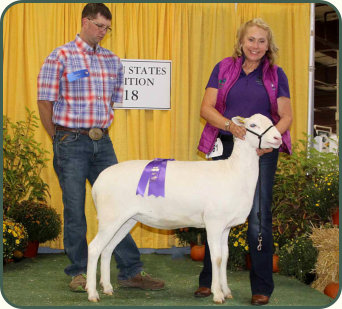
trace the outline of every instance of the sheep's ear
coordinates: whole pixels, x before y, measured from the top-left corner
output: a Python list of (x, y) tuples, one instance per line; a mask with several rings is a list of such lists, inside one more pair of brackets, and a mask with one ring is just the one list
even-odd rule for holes
[(242, 117), (238, 116), (234, 117), (233, 116), (232, 120), (236, 125), (240, 126), (244, 126), (244, 125), (246, 121), (246, 119)]

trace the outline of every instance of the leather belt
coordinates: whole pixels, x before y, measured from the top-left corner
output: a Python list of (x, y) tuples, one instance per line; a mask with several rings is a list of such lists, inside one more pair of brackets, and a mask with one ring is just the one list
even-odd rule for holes
[(62, 126), (56, 125), (58, 126), (55, 126), (56, 131), (64, 131), (82, 134), (82, 135), (86, 135), (93, 140), (100, 140), (103, 136), (104, 135), (108, 134), (108, 129), (106, 128), (88, 128), (90, 129), (80, 128), (81, 129), (70, 128)]

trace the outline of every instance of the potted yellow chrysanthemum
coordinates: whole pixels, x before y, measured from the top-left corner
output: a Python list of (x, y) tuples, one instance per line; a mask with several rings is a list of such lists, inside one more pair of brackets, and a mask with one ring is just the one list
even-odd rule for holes
[(13, 258), (18, 257), (16, 258), (22, 257), (22, 253), (25, 249), (27, 245), (28, 239), (28, 235), (23, 225), (9, 218), (5, 217), (3, 221), (3, 259), (5, 263), (10, 262)]

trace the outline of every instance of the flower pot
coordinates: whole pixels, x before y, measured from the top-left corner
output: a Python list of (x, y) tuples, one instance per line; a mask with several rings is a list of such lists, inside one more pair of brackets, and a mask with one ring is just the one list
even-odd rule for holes
[(205, 245), (195, 245), (191, 248), (190, 255), (192, 260), (197, 261), (203, 261), (205, 253)]
[(24, 253), (24, 257), (30, 258), (38, 256), (37, 255), (39, 245), (39, 241), (30, 241), (29, 240), (28, 245)]
[(335, 225), (339, 226), (339, 208), (337, 208), (333, 213), (332, 217), (332, 221), (333, 225)]
[(246, 254), (246, 267), (249, 271), (251, 268), (251, 259), (250, 254)]
[(15, 259), (3, 259), (3, 265), (12, 263), (14, 260)]
[[(272, 271), (275, 272), (279, 272), (279, 256), (275, 254), (273, 256), (273, 267)], [(251, 259), (250, 254), (246, 254), (246, 267), (249, 271), (251, 268)]]
[(279, 272), (279, 256), (277, 254), (273, 254), (273, 272)]
[(339, 283), (336, 283), (332, 282), (330, 283), (326, 286), (324, 290), (324, 294), (325, 294), (330, 297), (332, 298), (336, 298), (337, 295), (339, 291)]

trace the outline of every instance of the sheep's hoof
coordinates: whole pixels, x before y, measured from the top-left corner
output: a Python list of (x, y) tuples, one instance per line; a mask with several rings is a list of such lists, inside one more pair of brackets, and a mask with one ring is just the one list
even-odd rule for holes
[(213, 299), (214, 303), (219, 304), (223, 304), (225, 301), (225, 299), (220, 297), (214, 297)]
[(226, 299), (232, 299), (233, 297), (230, 289), (227, 287), (227, 290), (226, 288), (224, 292), (223, 292), (225, 300)]
[(88, 295), (88, 299), (90, 302), (94, 302), (96, 303), (100, 301), (100, 298), (97, 292), (95, 293), (91, 296), (92, 295)]
[(218, 300), (214, 300), (214, 303), (217, 304), (223, 304), (224, 302), (224, 300), (220, 299)]
[(102, 288), (102, 292), (107, 295), (113, 295), (113, 288), (111, 284), (110, 283), (108, 284), (103, 284), (103, 282), (100, 282), (100, 284)]
[(103, 287), (103, 293), (107, 295), (113, 295), (113, 289), (112, 285), (108, 285), (107, 287)]

